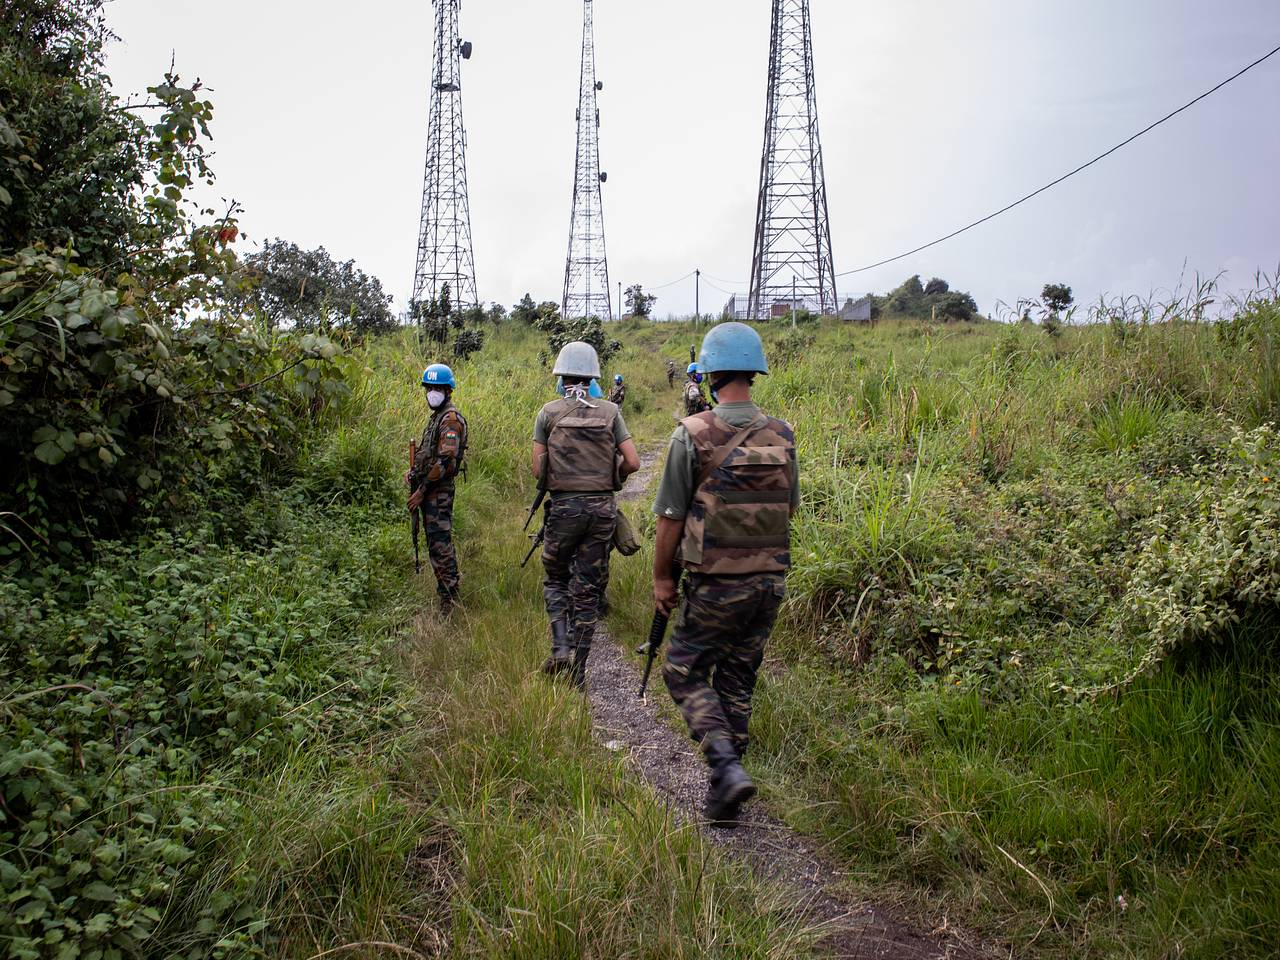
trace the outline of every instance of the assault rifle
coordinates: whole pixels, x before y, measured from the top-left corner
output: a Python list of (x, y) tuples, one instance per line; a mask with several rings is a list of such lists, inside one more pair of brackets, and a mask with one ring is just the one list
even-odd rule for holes
[[(420, 534), (421, 512), (418, 508), (411, 511), (411, 532), (414, 551), (415, 569), (415, 574), (421, 574), (420, 545)], [(416, 469), (417, 449), (417, 441), (410, 441), (410, 466), (408, 478), (411, 498), (420, 485)]]
[[(643, 700), (655, 661), (662, 644), (669, 622), (669, 615), (655, 609), (647, 644), (647, 659), (639, 692), (639, 699)], [(673, 564), (672, 577), (678, 593), (683, 572), (683, 568), (678, 560)]]
[[(533, 518), (544, 502), (547, 494), (547, 486), (548, 458), (545, 453), (542, 458), (537, 487), (537, 491), (522, 530), (527, 532), (529, 526)], [(546, 524), (544, 519), (543, 524), (536, 534), (532, 535), (532, 546), (521, 564), (522, 568), (526, 566), (538, 548), (543, 544), (545, 537)]]

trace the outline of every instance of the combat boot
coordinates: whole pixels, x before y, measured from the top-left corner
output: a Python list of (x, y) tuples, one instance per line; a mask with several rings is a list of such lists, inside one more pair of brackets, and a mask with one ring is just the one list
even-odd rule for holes
[(741, 765), (737, 752), (728, 743), (716, 742), (707, 748), (707, 759), (711, 766), (709, 789), (704, 814), (712, 826), (732, 828), (737, 825), (740, 805), (755, 795), (757, 788)]
[(572, 669), (572, 652), (569, 642), (569, 627), (567, 621), (558, 620), (551, 623), (551, 654), (541, 667), (542, 672), (550, 677)]

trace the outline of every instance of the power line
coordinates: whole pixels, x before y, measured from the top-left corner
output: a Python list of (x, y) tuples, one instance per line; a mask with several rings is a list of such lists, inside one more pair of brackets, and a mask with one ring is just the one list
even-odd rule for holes
[(906, 258), (956, 237), (996, 218), (1084, 171), (1128, 145), (1154, 129), (1184, 112), (1280, 52), (1280, 45), (1199, 96), (1141, 130), (1108, 150), (1049, 183), (998, 210), (946, 235), (901, 254), (870, 265), (836, 274), (841, 277), (868, 271)]
[(650, 290), (658, 290), (673, 286), (686, 280), (693, 277), (696, 271), (691, 270), (689, 273), (678, 279), (662, 285), (652, 286), (647, 287)]

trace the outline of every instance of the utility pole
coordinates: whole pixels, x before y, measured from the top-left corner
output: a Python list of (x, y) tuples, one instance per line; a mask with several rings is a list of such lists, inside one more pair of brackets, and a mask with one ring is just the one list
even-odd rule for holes
[(817, 113), (809, 0), (773, 0), (768, 94), (749, 299), (749, 316), (755, 320), (770, 317), (772, 305), (786, 296), (785, 275), (791, 272), (808, 307), (822, 313), (834, 313), (838, 308), (828, 215), (828, 206)]
[(623, 316), (624, 306), (622, 294), (622, 281), (617, 281), (618, 295), (618, 313), (620, 319)]
[(462, 109), (461, 61), (471, 59), (472, 44), (459, 39), (460, 0), (434, 0), (435, 20), (429, 124), (423, 195), (412, 299), (416, 304), (436, 299), (448, 284), (453, 302), (460, 309), (478, 304), (470, 220), (465, 154), (466, 138)]
[(599, 130), (600, 116), (597, 97), (604, 85), (596, 79), (593, 0), (584, 0), (584, 15), (580, 80), (577, 114), (577, 141), (571, 225), (561, 316), (571, 319), (595, 316), (605, 321), (613, 320), (603, 220), (601, 186), (608, 176), (600, 170), (599, 147)]
[(695, 324), (700, 323), (700, 275), (701, 273), (700, 268), (695, 270)]
[(796, 325), (796, 291), (797, 279), (793, 274), (792, 281), (791, 308), (791, 326), (794, 331)]

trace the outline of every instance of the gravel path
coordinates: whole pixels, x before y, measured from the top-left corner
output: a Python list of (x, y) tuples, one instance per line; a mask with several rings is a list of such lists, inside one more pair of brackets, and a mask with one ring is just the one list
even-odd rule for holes
[[(845, 875), (805, 839), (766, 812), (758, 800), (743, 808), (740, 826), (733, 830), (715, 829), (701, 822), (700, 812), (706, 791), (706, 766), (691, 740), (660, 715), (655, 698), (666, 695), (656, 668), (646, 700), (637, 699), (643, 661), (625, 651), (607, 632), (600, 630), (593, 648), (588, 675), (588, 695), (597, 739), (610, 750), (625, 754), (633, 768), (667, 803), (677, 821), (696, 825), (717, 847), (749, 864), (756, 874), (794, 889), (798, 906), (810, 923), (826, 933), (819, 946), (826, 956), (867, 960), (948, 960), (985, 955), (950, 929), (925, 934), (914, 930), (891, 910), (869, 902), (847, 898), (840, 892), (848, 887)], [(619, 498), (635, 502), (645, 494), (657, 462), (658, 451), (647, 451), (642, 458), (642, 468)]]

